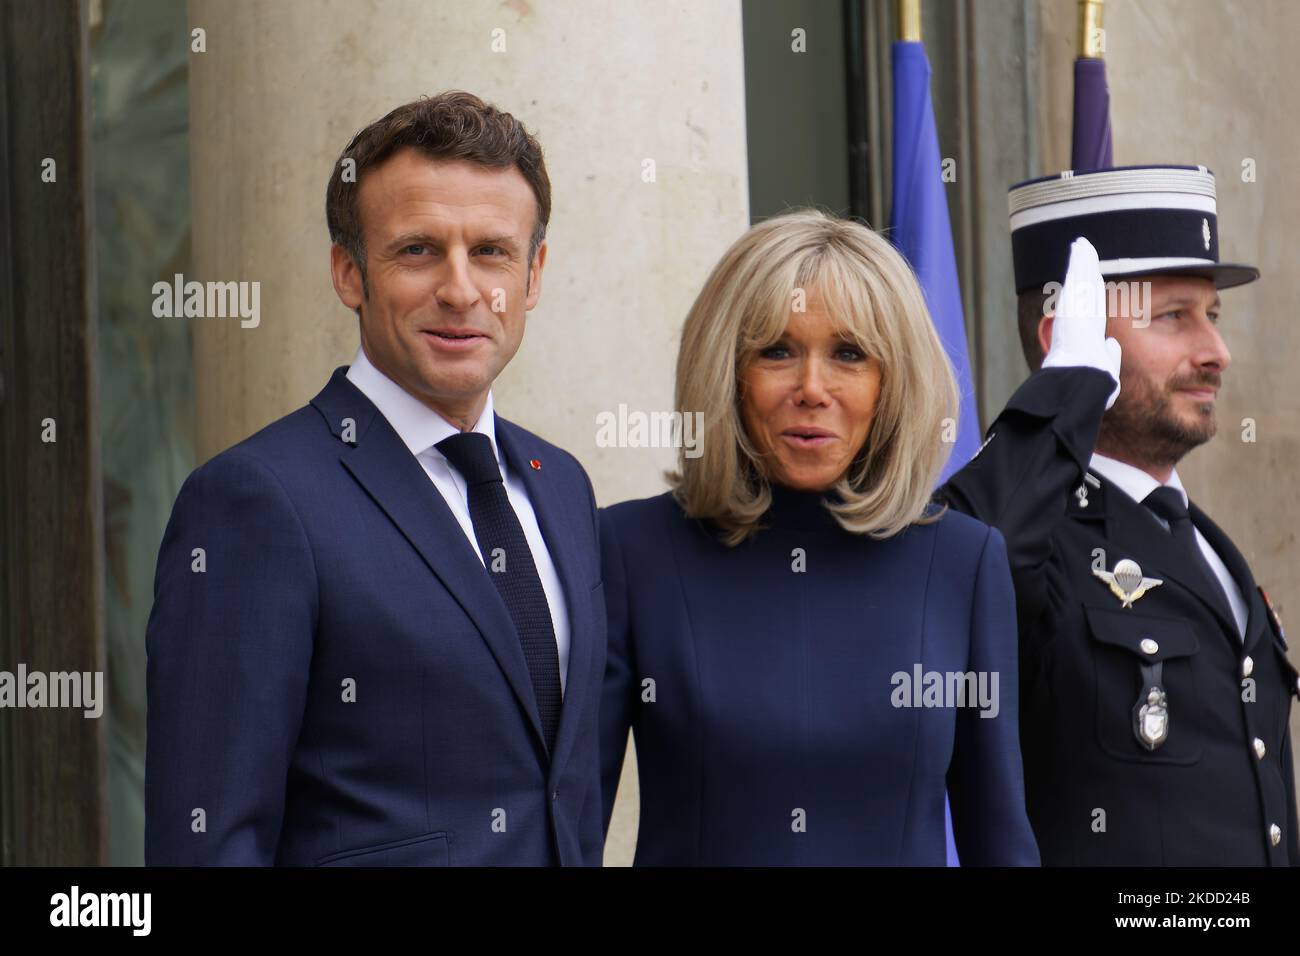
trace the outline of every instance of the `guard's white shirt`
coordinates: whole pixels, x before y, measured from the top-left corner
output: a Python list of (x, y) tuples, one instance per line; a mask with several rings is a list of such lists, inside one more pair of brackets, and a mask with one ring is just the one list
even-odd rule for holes
[[(470, 513), (465, 479), (433, 445), (461, 431), (457, 426), (447, 421), (377, 369), (360, 346), (346, 376), (377, 408), (418, 461), (460, 525), (468, 541), (482, 562), (483, 558), (477, 542)], [(472, 430), (488, 437), (502, 474), (509, 501), (522, 527), (546, 596), (556, 637), (562, 694), (565, 688), (570, 642), (569, 621), (562, 586), (554, 563), (547, 548), (523, 482), (507, 468), (496, 442), (493, 397), (489, 391), (484, 411)]]
[[(1134, 466), (1109, 457), (1094, 453), (1091, 457), (1089, 467), (1136, 501), (1140, 503), (1161, 484), (1149, 474)], [(1227, 596), (1240, 636), (1244, 639), (1248, 615), (1248, 609), (1239, 586), (1220, 557), (1193, 523), (1195, 536), (1200, 549)], [(1188, 498), (1177, 472), (1173, 470), (1166, 484), (1178, 491), (1186, 507)], [(1153, 516), (1167, 529), (1169, 524), (1153, 512)]]

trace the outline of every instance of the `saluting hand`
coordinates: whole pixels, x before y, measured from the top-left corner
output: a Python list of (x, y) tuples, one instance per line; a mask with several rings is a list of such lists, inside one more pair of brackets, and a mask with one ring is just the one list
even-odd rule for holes
[(1105, 288), (1096, 250), (1086, 238), (1080, 237), (1073, 242), (1065, 280), (1054, 315), (1050, 348), (1043, 362), (1043, 367), (1092, 367), (1108, 372), (1117, 384), (1107, 401), (1106, 408), (1111, 408), (1120, 393), (1121, 346), (1115, 338), (1106, 336), (1107, 309)]

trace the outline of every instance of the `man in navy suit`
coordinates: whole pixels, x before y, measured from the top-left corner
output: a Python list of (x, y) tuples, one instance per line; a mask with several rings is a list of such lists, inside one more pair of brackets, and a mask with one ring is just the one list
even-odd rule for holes
[(603, 844), (596, 716), (606, 654), (594, 495), (575, 458), (494, 414), (491, 385), (521, 344), (526, 314), (539, 299), (551, 192), (540, 148), (518, 121), (467, 93), (453, 92), (403, 105), (357, 134), (341, 156), (327, 190), (332, 276), (339, 299), (360, 316), (360, 346), (350, 367), (337, 369), (312, 402), (214, 458), (190, 475), (179, 493), (159, 554), (148, 634), (148, 743), (146, 773), (146, 856), (148, 864), (318, 865), (599, 864)]

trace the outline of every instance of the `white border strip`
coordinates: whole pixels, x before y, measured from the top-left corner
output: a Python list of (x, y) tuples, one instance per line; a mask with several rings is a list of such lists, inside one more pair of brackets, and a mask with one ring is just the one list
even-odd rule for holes
[(1102, 275), (1121, 273), (1130, 274), (1139, 272), (1143, 270), (1184, 267), (1217, 267), (1219, 263), (1211, 259), (1188, 257), (1152, 257), (1148, 258), (1121, 258), (1098, 261)]
[(1011, 189), (1008, 194), (1008, 210), (1010, 214), (1047, 203), (1127, 193), (1164, 192), (1200, 194), (1213, 197), (1215, 193), (1215, 177), (1203, 167), (1189, 170), (1144, 167), (1130, 170), (1108, 170), (1076, 174), (1071, 172), (1045, 180), (1022, 184)]
[(1217, 215), (1215, 197), (1182, 193), (1127, 193), (1065, 201), (1029, 208), (1011, 215), (1010, 227), (1013, 232), (1017, 229), (1049, 221), (1091, 214), (1136, 209), (1176, 209)]

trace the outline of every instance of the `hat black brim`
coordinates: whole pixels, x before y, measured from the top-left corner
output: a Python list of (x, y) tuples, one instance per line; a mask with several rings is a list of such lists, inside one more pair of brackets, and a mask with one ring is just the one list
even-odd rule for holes
[(1174, 266), (1154, 269), (1150, 268), (1120, 271), (1103, 270), (1103, 278), (1107, 279), (1131, 276), (1155, 276), (1174, 275), (1195, 276), (1208, 279), (1215, 284), (1216, 289), (1226, 289), (1247, 284), (1260, 278), (1260, 271), (1256, 267), (1237, 263), (1219, 263), (1212, 265), (1190, 267), (1186, 266)]

